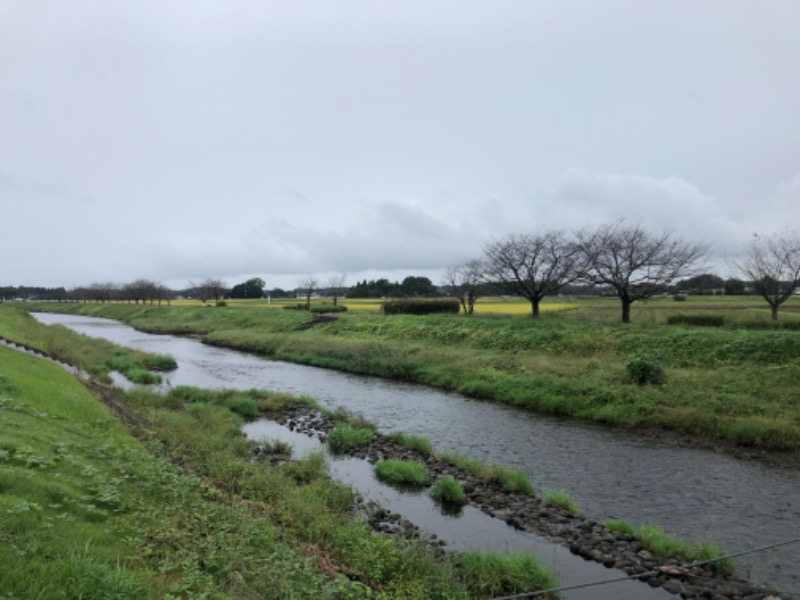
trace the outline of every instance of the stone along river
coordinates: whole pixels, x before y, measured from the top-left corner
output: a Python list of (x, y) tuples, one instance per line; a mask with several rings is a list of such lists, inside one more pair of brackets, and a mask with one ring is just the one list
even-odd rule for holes
[[(145, 351), (173, 355), (180, 367), (167, 375), (169, 386), (186, 385), (211, 388), (268, 389), (311, 396), (328, 408), (342, 407), (375, 422), (383, 432), (399, 431), (427, 436), (437, 451), (453, 449), (474, 458), (523, 468), (538, 490), (559, 489), (568, 490), (584, 513), (597, 520), (617, 518), (636, 524), (653, 523), (688, 539), (703, 539), (731, 552), (746, 550), (800, 536), (800, 472), (699, 449), (681, 448), (637, 435), (548, 418), (415, 385), (268, 360), (235, 351), (207, 346), (194, 339), (142, 333), (113, 320), (67, 315), (42, 313), (34, 315), (45, 324), (61, 324), (82, 333)], [(786, 592), (800, 595), (800, 545), (795, 544), (746, 556), (738, 562), (738, 573), (759, 582), (778, 586)]]

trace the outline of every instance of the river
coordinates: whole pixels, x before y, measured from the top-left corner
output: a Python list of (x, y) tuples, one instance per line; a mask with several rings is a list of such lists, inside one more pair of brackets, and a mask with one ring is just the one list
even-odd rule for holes
[[(675, 447), (643, 436), (540, 416), (419, 386), (264, 359), (231, 350), (207, 346), (191, 338), (146, 334), (116, 321), (72, 315), (41, 313), (33, 315), (45, 324), (58, 323), (85, 334), (149, 352), (173, 355), (180, 368), (167, 375), (168, 385), (189, 385), (211, 388), (262, 388), (312, 396), (322, 405), (358, 413), (377, 424), (383, 432), (400, 431), (427, 436), (437, 451), (453, 449), (475, 458), (523, 468), (538, 490), (561, 489), (570, 492), (583, 512), (596, 520), (620, 518), (632, 523), (653, 522), (687, 539), (702, 539), (731, 551), (741, 551), (800, 536), (800, 472), (754, 461), (741, 460), (707, 450)], [(738, 574), (800, 596), (800, 544), (750, 555), (738, 563)]]

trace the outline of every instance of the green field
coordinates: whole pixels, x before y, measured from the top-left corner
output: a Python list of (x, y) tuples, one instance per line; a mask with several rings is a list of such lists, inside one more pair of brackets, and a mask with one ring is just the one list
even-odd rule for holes
[[(619, 303), (612, 299), (558, 299), (555, 306), (570, 305), (572, 309), (547, 312), (538, 320), (522, 315), (385, 316), (370, 311), (349, 311), (334, 322), (303, 331), (294, 329), (311, 318), (305, 311), (253, 310), (253, 302), (221, 308), (157, 307), (129, 305), (46, 305), (43, 309), (117, 318), (145, 331), (201, 334), (210, 343), (246, 350), (278, 359), (415, 382), (540, 412), (588, 420), (626, 428), (657, 428), (730, 444), (773, 450), (800, 450), (800, 330), (800, 298), (787, 303), (777, 324), (770, 321), (767, 306), (754, 297), (691, 297), (684, 303), (667, 298), (634, 305), (633, 324), (618, 323)], [(667, 324), (668, 317), (677, 315), (722, 316), (723, 327), (705, 327)], [(655, 367), (661, 375), (653, 383), (635, 384), (630, 369), (640, 365)]]

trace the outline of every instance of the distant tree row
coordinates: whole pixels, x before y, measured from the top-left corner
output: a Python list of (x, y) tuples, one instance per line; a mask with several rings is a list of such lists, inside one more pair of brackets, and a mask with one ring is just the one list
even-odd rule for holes
[(53, 288), (26, 286), (0, 286), (0, 300), (7, 300), (35, 298), (50, 301), (55, 301), (67, 299), (67, 290), (62, 287)]
[[(450, 269), (446, 272), (445, 283), (451, 292), (459, 297), (465, 314), (472, 314), (477, 297), (487, 293), (512, 293), (529, 300), (533, 318), (539, 317), (541, 301), (576, 284), (601, 288), (617, 296), (621, 305), (621, 321), (629, 322), (632, 303), (669, 291), (678, 278), (694, 275), (694, 266), (706, 252), (706, 246), (686, 242), (671, 232), (652, 233), (639, 226), (617, 221), (591, 229), (569, 232), (556, 229), (524, 234), (514, 234), (485, 245), (483, 256)], [(778, 309), (800, 286), (800, 236), (793, 232), (767, 238), (756, 236), (746, 257), (734, 267), (770, 305), (773, 319), (777, 319)], [(724, 280), (712, 275), (699, 275), (692, 279), (684, 279), (683, 283), (697, 288), (729, 290), (733, 293), (745, 291), (745, 282), (737, 279)]]
[[(771, 236), (755, 235), (744, 257), (731, 266), (741, 278), (723, 279), (711, 273), (695, 274), (695, 266), (706, 250), (705, 246), (686, 242), (671, 232), (652, 233), (639, 226), (617, 221), (594, 228), (571, 232), (555, 229), (511, 235), (485, 245), (482, 256), (446, 270), (443, 286), (446, 292), (458, 297), (465, 314), (472, 315), (477, 298), (490, 293), (515, 294), (529, 301), (533, 318), (539, 317), (542, 299), (556, 294), (592, 291), (616, 295), (620, 301), (622, 322), (630, 322), (631, 304), (666, 292), (739, 294), (752, 292), (764, 298), (770, 307), (772, 319), (777, 319), (780, 306), (800, 288), (800, 235), (792, 230)], [(208, 278), (180, 292), (174, 292), (158, 282), (142, 278), (126, 284), (98, 283), (71, 289), (34, 287), (0, 287), (0, 299), (33, 299), (50, 301), (168, 303), (177, 295), (218, 303), (227, 297), (250, 298), (303, 296), (308, 304), (315, 295), (323, 293), (336, 304), (338, 297), (371, 298), (434, 297), (442, 294), (428, 277), (408, 276), (401, 282), (391, 282), (387, 279), (364, 280), (347, 289), (345, 273), (331, 276), (324, 288), (316, 276), (303, 277), (294, 292), (276, 288), (265, 292), (265, 281), (257, 276), (230, 288), (220, 279)]]
[(68, 291), (67, 300), (82, 302), (117, 302), (148, 303), (161, 305), (163, 301), (169, 304), (174, 297), (174, 293), (161, 283), (147, 279), (138, 279), (130, 283), (120, 284), (108, 282), (91, 284), (74, 288)]
[(438, 289), (429, 278), (420, 276), (408, 276), (401, 282), (391, 282), (385, 278), (374, 280), (358, 282), (347, 291), (347, 298), (390, 298), (413, 297), (432, 297), (442, 295)]

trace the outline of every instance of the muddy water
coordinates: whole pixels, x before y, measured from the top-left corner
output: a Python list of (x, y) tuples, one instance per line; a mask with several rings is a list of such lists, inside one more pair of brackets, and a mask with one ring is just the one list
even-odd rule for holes
[[(330, 473), (333, 477), (349, 485), (367, 501), (374, 500), (387, 509), (398, 514), (447, 543), (448, 548), (455, 551), (465, 551), (473, 549), (506, 552), (526, 552), (536, 556), (540, 563), (555, 572), (561, 586), (578, 585), (626, 577), (624, 572), (604, 567), (571, 554), (567, 548), (556, 545), (539, 536), (514, 530), (503, 521), (489, 516), (474, 507), (467, 506), (457, 515), (446, 515), (425, 493), (400, 491), (382, 483), (374, 477), (372, 465), (361, 459), (329, 456)], [(612, 583), (565, 592), (560, 596), (566, 600), (618, 600), (622, 598), (641, 600), (667, 600), (674, 597), (662, 589), (654, 589), (639, 581)], [(280, 440), (292, 444), (294, 458), (299, 458), (311, 452), (326, 448), (318, 440), (291, 430), (267, 419), (245, 424), (243, 429), (247, 436), (257, 441)]]
[[(384, 432), (401, 431), (428, 436), (437, 450), (456, 449), (472, 457), (523, 468), (539, 490), (562, 489), (569, 491), (584, 512), (595, 519), (622, 518), (634, 524), (651, 521), (687, 539), (703, 539), (732, 551), (744, 550), (800, 536), (800, 472), (732, 458), (705, 450), (676, 448), (630, 434), (546, 418), (421, 387), (263, 359), (233, 351), (205, 346), (194, 339), (144, 334), (115, 321), (70, 315), (38, 314), (42, 322), (63, 324), (80, 332), (146, 351), (171, 354), (179, 364), (178, 370), (168, 375), (169, 385), (191, 385), (213, 388), (264, 388), (309, 395), (329, 408), (343, 407), (375, 422)], [(749, 556), (740, 563), (739, 573), (800, 595), (800, 544)]]

